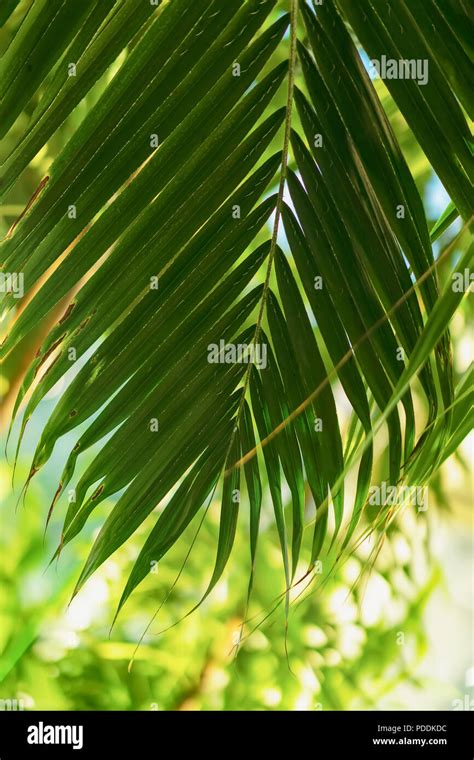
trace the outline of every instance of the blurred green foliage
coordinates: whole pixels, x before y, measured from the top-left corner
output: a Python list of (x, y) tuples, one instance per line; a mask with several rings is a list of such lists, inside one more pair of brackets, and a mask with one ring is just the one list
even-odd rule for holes
[[(415, 682), (416, 667), (425, 652), (426, 640), (421, 622), (424, 606), (437, 579), (425, 573), (423, 583), (416, 582), (410, 547), (399, 531), (390, 534), (378, 560), (379, 567), (352, 587), (368, 558), (362, 551), (338, 569), (322, 594), (318, 592), (330, 564), (307, 590), (308, 597), (300, 604), (294, 592), (286, 643), (282, 605), (258, 628), (259, 623), (273, 608), (283, 581), (277, 538), (269, 526), (261, 543), (254, 591), (238, 657), (234, 656), (245, 610), (245, 593), (249, 569), (247, 538), (242, 527), (228, 576), (198, 611), (162, 635), (159, 631), (174, 624), (194, 605), (205, 586), (218, 525), (217, 514), (212, 505), (187, 562), (185, 555), (195, 527), (163, 563), (154, 571), (124, 608), (109, 637), (109, 629), (123, 584), (134, 558), (133, 544), (115, 554), (67, 608), (76, 570), (87, 550), (87, 535), (45, 572), (47, 556), (51, 556), (58, 522), (42, 544), (46, 493), (44, 481), (38, 480), (16, 512), (13, 494), (0, 507), (2, 563), (0, 567), (1, 675), (0, 699), (22, 699), (25, 709), (121, 709), (125, 710), (200, 709), (234, 710), (241, 709), (372, 709), (400, 683)], [(133, 666), (128, 670), (137, 643), (163, 599), (164, 604), (137, 651)], [(4, 462), (1, 469), (2, 489), (8, 488), (11, 473)], [(181, 571), (179, 583), (167, 594)]]

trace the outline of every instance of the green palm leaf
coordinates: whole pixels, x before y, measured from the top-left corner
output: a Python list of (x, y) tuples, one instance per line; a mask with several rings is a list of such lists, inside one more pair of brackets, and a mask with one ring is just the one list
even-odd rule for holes
[[(62, 508), (65, 489), (74, 484), (56, 556), (78, 535), (100, 504), (111, 505), (76, 585), (76, 593), (100, 565), (145, 523), (150, 529), (126, 583), (119, 607), (217, 493), (222, 504), (215, 562), (201, 601), (213, 590), (230, 559), (239, 518), (248, 513), (251, 570), (248, 596), (253, 586), (262, 508), (269, 493), (282, 554), (286, 606), (302, 560), (310, 570), (337, 544), (337, 556), (346, 551), (362, 519), (372, 479), (378, 431), (385, 427), (388, 455), (380, 466), (392, 483), (424, 483), (463, 439), (471, 396), (467, 381), (454, 382), (448, 324), (464, 295), (445, 282), (440, 296), (438, 269), (457, 244), (462, 255), (454, 272), (462, 273), (473, 262), (463, 234), (435, 260), (432, 244), (460, 214), (467, 230), (472, 216), (472, 139), (464, 110), (472, 116), (468, 39), (451, 4), (444, 15), (434, 3), (398, 3), (396, 15), (389, 0), (326, 0), (322, 5), (289, 1), (290, 15), (279, 12), (275, 0), (167, 0), (160, 4), (34, 0), (0, 61), (2, 136), (17, 135), (0, 167), (0, 197), (6, 199), (39, 151), (67, 127), (68, 136), (23, 214), (0, 245), (3, 271), (24, 276), (24, 302), (19, 313), (17, 295), (3, 288), (1, 307), (8, 326), (0, 351), (5, 362), (41, 324), (49, 323), (49, 332), (29, 365), (16, 398), (10, 427), (21, 416), (17, 455), (34, 411), (60, 379), (68, 381), (37, 442), (28, 482), (46, 463), (67, 432), (76, 437), (47, 517)], [(430, 232), (417, 185), (348, 24), (369, 56), (427, 60), (429, 77), (426, 87), (409, 78), (386, 80), (390, 93), (452, 200)], [(347, 432), (341, 422), (340, 391), (354, 414)], [(70, 303), (59, 321), (47, 323), (64, 298)], [(83, 120), (76, 121), (75, 108), (90, 98)], [(356, 487), (348, 488), (348, 474), (357, 465)], [(26, 110), (31, 117), (25, 130), (16, 118)], [(0, 22), (15, 10), (9, 3)]]

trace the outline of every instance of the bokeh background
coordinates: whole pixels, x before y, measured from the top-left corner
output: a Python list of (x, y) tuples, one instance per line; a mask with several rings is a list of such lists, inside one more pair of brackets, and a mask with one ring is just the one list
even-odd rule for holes
[[(149, 523), (107, 561), (70, 604), (71, 593), (94, 536), (111, 504), (102, 504), (79, 537), (55, 563), (47, 566), (58, 541), (62, 514), (55, 514), (47, 534), (43, 535), (47, 511), (73, 438), (64, 437), (47, 467), (32, 482), (25, 499), (19, 499), (39, 433), (57, 401), (62, 387), (55, 387), (31, 419), (12, 488), (12, 465), (16, 426), (10, 439), (9, 457), (0, 459), (0, 709), (15, 703), (22, 709), (86, 710), (243, 709), (333, 710), (338, 709), (473, 709), (473, 688), (472, 439), (466, 439), (430, 484), (428, 512), (419, 513), (406, 508), (379, 547), (374, 537), (359, 544), (347, 561), (333, 569), (330, 556), (322, 572), (305, 591), (303, 584), (293, 592), (287, 631), (280, 596), (283, 586), (281, 559), (269, 498), (264, 498), (263, 521), (252, 601), (247, 611), (246, 596), (250, 565), (245, 509), (228, 570), (206, 602), (190, 616), (184, 617), (199, 599), (208, 579), (218, 530), (218, 499), (211, 505), (189, 557), (187, 552), (197, 533), (195, 524), (132, 596), (110, 632), (117, 602)], [(4, 235), (25, 206), (53, 160), (121, 64), (119, 59), (32, 162), (0, 209), (0, 237)], [(381, 81), (375, 83), (422, 195), (430, 225), (441, 215), (449, 199)], [(1, 368), (2, 420), (2, 453), (12, 398), (24, 368), (47, 326), (42, 325)], [(472, 304), (468, 297), (452, 322), (456, 378), (464, 374), (473, 356)], [(9, 22), (0, 29), (0, 52), (4, 50), (29, 3), (21, 1)], [(23, 113), (1, 145), (1, 160), (28, 125), (29, 113)], [(453, 239), (459, 226), (453, 224), (435, 245), (436, 255)], [(447, 278), (452, 260), (440, 267), (440, 280)], [(349, 421), (341, 398), (341, 424), (347, 428)], [(284, 90), (277, 97), (284, 104)]]

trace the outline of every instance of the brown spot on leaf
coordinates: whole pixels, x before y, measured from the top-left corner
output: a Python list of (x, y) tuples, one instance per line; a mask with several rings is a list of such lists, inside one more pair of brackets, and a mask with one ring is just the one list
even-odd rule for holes
[(102, 483), (91, 496), (91, 501), (96, 500), (101, 493), (102, 493), (104, 489), (104, 485)]
[(62, 325), (64, 321), (66, 321), (75, 307), (77, 302), (73, 301), (68, 306), (65, 312), (59, 321), (58, 324)]
[[(54, 351), (64, 339), (67, 333), (65, 333), (57, 339), (50, 347), (42, 357), (38, 365), (35, 370), (35, 376), (41, 367), (47, 359)], [(41, 356), (41, 347), (36, 354), (37, 358)]]

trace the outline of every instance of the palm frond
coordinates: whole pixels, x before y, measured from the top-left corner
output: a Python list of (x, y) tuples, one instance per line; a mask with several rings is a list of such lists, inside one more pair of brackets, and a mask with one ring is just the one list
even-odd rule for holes
[[(162, 560), (216, 491), (222, 500), (215, 562), (203, 599), (211, 592), (229, 562), (239, 517), (248, 505), (252, 588), (262, 505), (269, 492), (281, 548), (287, 598), (303, 556), (310, 570), (330, 546), (346, 551), (362, 517), (373, 475), (375, 435), (385, 425), (388, 444), (387, 474), (392, 484), (425, 482), (466, 433), (465, 414), (471, 394), (463, 381), (455, 389), (448, 324), (464, 295), (446, 283), (441, 293), (432, 243), (460, 213), (467, 230), (473, 210), (471, 136), (463, 109), (472, 114), (467, 46), (454, 2), (444, 16), (434, 3), (398, 2), (396, 14), (389, 0), (327, 0), (313, 12), (308, 3), (290, 0), (291, 15), (278, 13), (275, 0), (174, 0), (162, 3), (34, 1), (0, 62), (2, 136), (27, 107), (31, 120), (0, 167), (0, 194), (4, 198), (32, 160), (91, 91), (96, 99), (52, 163), (26, 211), (0, 245), (3, 271), (24, 275), (24, 306), (16, 316), (17, 294), (3, 292), (1, 306), (10, 324), (0, 351), (3, 361), (72, 293), (68, 307), (31, 361), (16, 400), (12, 421), (23, 411), (17, 453), (31, 417), (48, 392), (64, 377), (69, 381), (39, 437), (28, 481), (46, 464), (63, 435), (83, 426), (69, 455), (47, 519), (73, 481), (75, 494), (66, 511), (58, 554), (78, 535), (98, 506), (116, 497), (77, 582), (76, 589), (161, 506), (125, 586), (120, 607), (149, 571), (151, 561)], [(385, 80), (389, 91), (453, 201), (430, 233), (418, 189), (347, 23), (370, 56), (427, 60), (430, 71), (426, 87), (409, 78)], [(338, 382), (353, 412), (351, 429), (344, 435), (338, 399)], [(416, 377), (427, 411), (421, 426), (414, 400)], [(454, 271), (462, 272), (473, 260), (461, 234), (463, 254)], [(349, 504), (347, 475), (358, 464), (356, 490)], [(289, 60), (280, 54), (290, 30)], [(279, 108), (286, 87), (288, 105)], [(242, 353), (227, 356), (228, 345)]]

